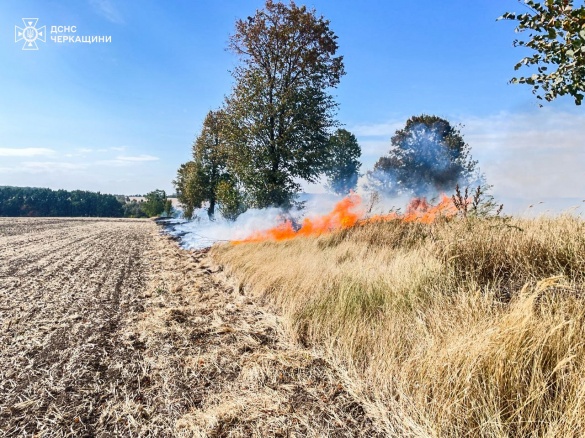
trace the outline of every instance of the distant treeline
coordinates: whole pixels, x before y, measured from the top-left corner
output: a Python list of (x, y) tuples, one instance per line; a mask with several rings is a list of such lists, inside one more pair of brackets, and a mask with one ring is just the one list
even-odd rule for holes
[(44, 216), (73, 217), (85, 216), (98, 217), (124, 217), (125, 196), (117, 197), (113, 195), (79, 190), (72, 191), (60, 190), (53, 190), (46, 188), (14, 187), (0, 187), (0, 216), (19, 217), (33, 217)]
[(0, 186), (0, 216), (11, 217), (115, 217), (138, 218), (154, 217), (163, 214), (169, 217), (173, 211), (171, 200), (167, 198), (165, 191), (158, 189), (148, 193), (139, 201), (123, 195), (114, 195), (78, 190), (73, 191), (26, 187)]

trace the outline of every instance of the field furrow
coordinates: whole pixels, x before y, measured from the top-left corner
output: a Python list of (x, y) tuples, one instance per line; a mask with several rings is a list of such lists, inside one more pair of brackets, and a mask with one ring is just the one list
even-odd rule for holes
[[(8, 435), (15, 435), (68, 430), (75, 436), (80, 430), (91, 432), (104, 400), (117, 390), (108, 374), (116, 369), (117, 332), (121, 321), (129, 311), (126, 307), (135, 291), (145, 285), (146, 274), (136, 263), (148, 249), (152, 223), (139, 221), (104, 221), (79, 221), (64, 229), (28, 227), (22, 233), (37, 233), (45, 239), (30, 238), (33, 243), (19, 247), (18, 257), (11, 257), (12, 251), (6, 250), (6, 237), (2, 236), (0, 291), (0, 424), (7, 422), (9, 426), (0, 430)], [(17, 239), (14, 232), (9, 238), (14, 242), (25, 242), (26, 238)]]
[(0, 436), (60, 436), (236, 436), (381, 436), (363, 408), (346, 389), (339, 373), (316, 353), (301, 348), (287, 339), (278, 317), (234, 288), (205, 252), (193, 253), (181, 249), (150, 221), (132, 220), (71, 220), (45, 219), (0, 219)]

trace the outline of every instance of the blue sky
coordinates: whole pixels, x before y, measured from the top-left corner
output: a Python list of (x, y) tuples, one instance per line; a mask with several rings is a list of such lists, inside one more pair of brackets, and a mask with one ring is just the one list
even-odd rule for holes
[[(160, 188), (172, 193), (171, 182), (179, 165), (190, 158), (191, 145), (208, 110), (219, 108), (233, 82), (229, 72), (238, 61), (226, 48), (236, 18), (245, 18), (263, 5), (263, 1), (143, 0), (0, 0), (0, 145), (0, 185), (21, 185), (133, 194)], [(337, 119), (358, 136), (363, 152), (364, 171), (389, 149), (391, 135), (413, 114), (434, 114), (464, 125), (462, 131), (496, 195), (517, 211), (544, 200), (546, 207), (570, 206), (585, 199), (585, 111), (565, 97), (540, 109), (529, 87), (508, 85), (514, 65), (525, 53), (511, 46), (515, 35), (513, 22), (495, 22), (504, 11), (521, 11), (523, 6), (515, 0), (385, 1), (318, 0), (305, 3), (330, 20), (344, 58), (347, 74), (333, 93), (340, 105)], [(111, 36), (111, 43), (91, 44), (54, 43), (38, 41), (39, 51), (22, 51), (22, 42), (14, 42), (14, 30), (27, 17), (39, 18), (37, 26), (77, 26), (75, 36)], [(309, 191), (322, 191), (322, 187), (310, 186)]]

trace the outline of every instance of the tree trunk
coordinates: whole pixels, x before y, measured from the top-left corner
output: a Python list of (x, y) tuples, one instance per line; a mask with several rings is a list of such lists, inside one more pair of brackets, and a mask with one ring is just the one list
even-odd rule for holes
[(213, 196), (209, 201), (208, 216), (210, 220), (214, 220), (214, 216), (216, 200)]

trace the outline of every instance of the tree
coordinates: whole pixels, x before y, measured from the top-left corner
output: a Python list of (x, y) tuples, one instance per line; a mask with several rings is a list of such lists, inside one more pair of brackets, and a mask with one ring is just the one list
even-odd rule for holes
[(63, 190), (55, 191), (47, 188), (13, 187), (0, 187), (0, 216), (18, 216), (41, 217), (45, 216), (64, 217), (80, 216), (107, 217), (121, 217), (123, 213), (122, 204), (116, 196), (112, 195), (77, 190), (71, 192)]
[(165, 216), (170, 217), (172, 213), (173, 209), (172, 200), (170, 199), (166, 199), (163, 212), (164, 212)]
[(163, 213), (165, 208), (166, 194), (164, 190), (155, 190), (150, 192), (145, 195), (146, 200), (142, 203), (141, 208), (149, 217), (153, 217), (158, 216)]
[(459, 129), (453, 127), (448, 121), (436, 116), (423, 115), (410, 117), (404, 129), (397, 130), (391, 141), (392, 146), (388, 155), (380, 158), (374, 166), (374, 170), (368, 173), (371, 186), (390, 195), (426, 196), (431, 193), (454, 191), (457, 184), (464, 186), (469, 185), (481, 179), (477, 174), (476, 168), (477, 162), (472, 160), (470, 156), (470, 147), (463, 139)]
[(269, 206), (289, 207), (300, 190), (299, 178), (316, 183), (326, 164), (328, 131), (336, 124), (333, 117), (337, 105), (327, 91), (338, 84), (344, 72), (342, 56), (334, 56), (338, 48), (335, 35), (329, 28), (329, 22), (304, 6), (299, 7), (293, 2), (288, 5), (267, 0), (264, 10), (258, 10), (254, 16), (236, 22), (236, 32), (230, 39), (229, 48), (241, 58), (241, 63), (233, 72), (236, 83), (230, 96), (226, 98), (225, 108), (228, 122), (226, 126), (230, 148), (230, 165), (243, 188), (251, 206), (261, 208)]
[(131, 200), (127, 200), (123, 206), (123, 216), (129, 218), (141, 218), (148, 217), (144, 211), (142, 210), (142, 206), (143, 202), (138, 202), (135, 199)]
[(327, 185), (330, 190), (340, 195), (347, 195), (350, 191), (356, 188), (359, 174), (361, 150), (356, 138), (352, 133), (344, 129), (338, 129), (335, 133), (330, 136), (328, 143), (329, 158), (325, 172), (328, 180)]
[[(513, 69), (518, 70), (523, 66), (537, 66), (537, 71), (530, 76), (514, 77), (510, 82), (531, 85), (533, 92), (538, 99), (551, 101), (559, 96), (570, 95), (574, 98), (577, 105), (581, 105), (585, 91), (585, 5), (575, 8), (572, 0), (548, 0), (541, 2), (530, 0), (522, 1), (530, 10), (524, 14), (506, 13), (498, 19), (513, 20), (519, 22), (515, 31), (519, 33), (529, 30), (529, 35), (526, 41), (515, 39), (514, 47), (524, 47), (532, 49), (535, 53), (522, 59)], [(550, 67), (557, 68), (549, 71)]]
[(210, 111), (205, 118), (201, 132), (195, 141), (192, 148), (193, 160), (182, 165), (178, 170), (177, 179), (173, 182), (177, 190), (178, 199), (185, 207), (185, 217), (191, 217), (194, 209), (203, 207), (204, 202), (208, 203), (207, 210), (209, 218), (213, 219), (218, 198), (218, 189), (221, 182), (232, 185), (232, 176), (228, 173), (227, 152), (225, 143), (223, 127), (225, 118), (223, 111), (218, 111)]
[(201, 174), (202, 172), (201, 167), (197, 165), (194, 161), (189, 161), (181, 165), (177, 172), (177, 176), (173, 183), (176, 189), (177, 194), (177, 198), (182, 205), (184, 210), (184, 216), (188, 219), (192, 217), (195, 208), (199, 208), (204, 200), (201, 194), (205, 192), (203, 187), (204, 179)]
[(201, 133), (193, 145), (193, 156), (196, 167), (198, 181), (196, 181), (200, 191), (198, 195), (202, 201), (208, 201), (208, 214), (210, 219), (213, 219), (215, 212), (215, 208), (217, 201), (217, 189), (220, 182), (229, 179), (227, 168), (227, 161), (226, 148), (224, 139), (223, 126), (225, 115), (220, 109), (219, 111), (209, 111), (204, 121)]
[(241, 213), (245, 212), (247, 208), (244, 196), (237, 186), (233, 179), (229, 178), (223, 180), (218, 184), (216, 193), (222, 216), (229, 220), (235, 220)]

